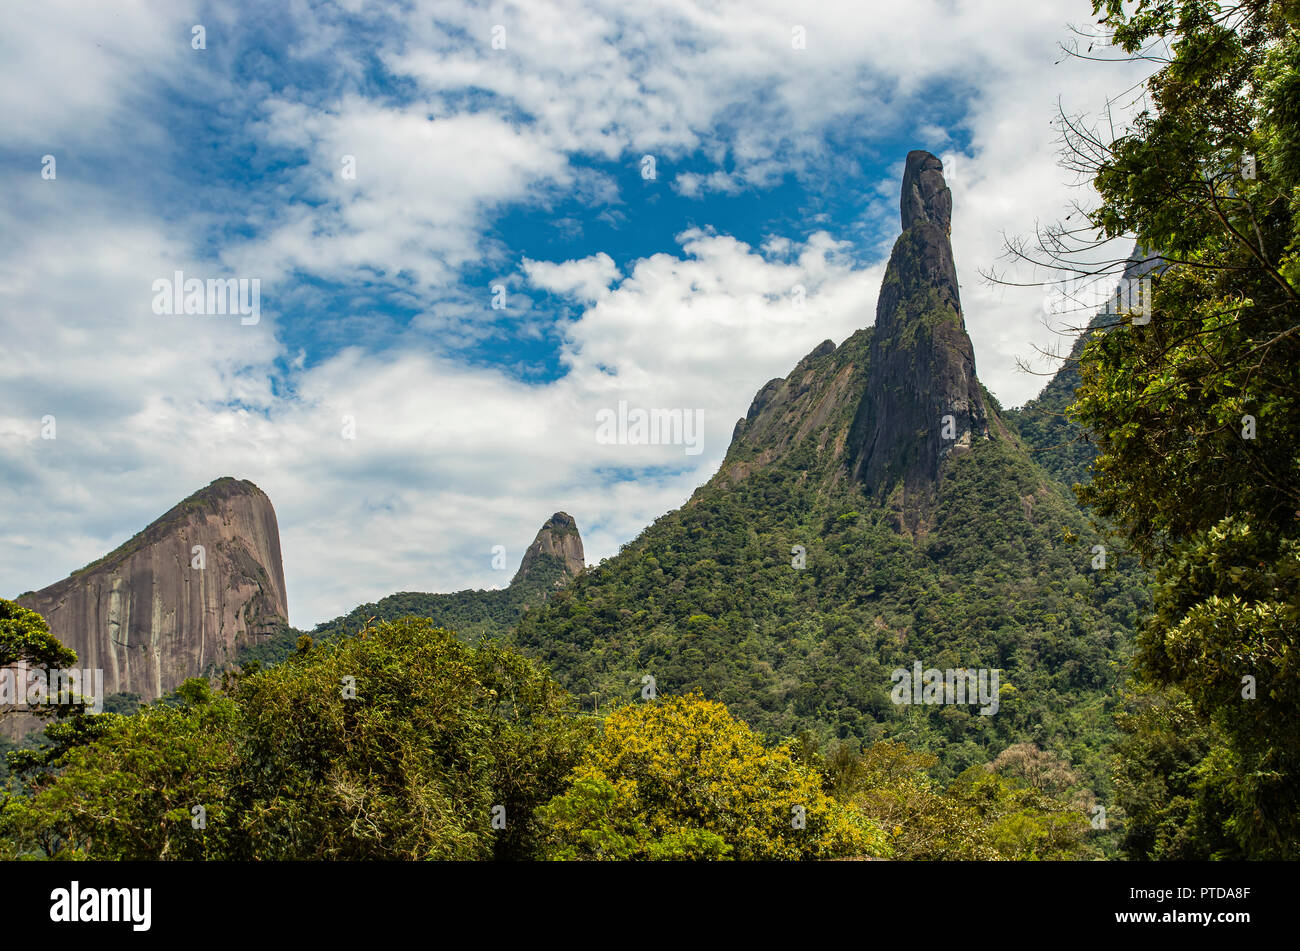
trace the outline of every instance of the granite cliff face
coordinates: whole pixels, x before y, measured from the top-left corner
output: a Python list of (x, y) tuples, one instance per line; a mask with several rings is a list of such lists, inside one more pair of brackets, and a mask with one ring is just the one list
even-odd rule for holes
[(576, 522), (572, 516), (563, 512), (557, 512), (544, 524), (523, 556), (520, 566), (510, 584), (515, 585), (527, 579), (543, 555), (552, 556), (563, 563), (566, 580), (579, 574), (585, 566), (584, 550)]
[(149, 701), (170, 691), (187, 678), (201, 675), (208, 666), (233, 661), (238, 650), (287, 625), (287, 608), (277, 520), (270, 500), (254, 483), (222, 477), (180, 503), (115, 551), (47, 588), (20, 596), (16, 601), (45, 617), (54, 636), (76, 651), (80, 668), (103, 668), (105, 694), (132, 692)]

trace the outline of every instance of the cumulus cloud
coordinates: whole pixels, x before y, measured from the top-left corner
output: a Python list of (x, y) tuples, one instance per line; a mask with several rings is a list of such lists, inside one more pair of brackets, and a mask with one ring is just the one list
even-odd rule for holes
[(350, 279), (362, 272), (413, 276), (424, 292), (454, 280), (458, 267), (492, 253), (482, 236), (487, 214), (495, 205), (528, 197), (528, 190), (547, 180), (561, 187), (573, 183), (566, 155), (554, 144), (495, 115), (480, 113), (431, 116), (422, 107), (391, 108), (350, 96), (327, 114), (293, 101), (274, 100), (265, 103), (267, 142), (303, 149), (311, 161), (298, 175), (300, 192), (265, 236), (237, 251), (238, 257), (276, 275), (296, 270)]
[(190, 32), (197, 4), (183, 1), (161, 4), (153, 0), (123, 0), (110, 5), (76, 0), (18, 1), (0, 7), (0, 89), (0, 116), (4, 117), (5, 137), (9, 145), (39, 143), (52, 148), (89, 136), (110, 134), (116, 124), (129, 120), (129, 110), (150, 94), (157, 84), (175, 76), (190, 53)]
[(611, 283), (620, 276), (616, 264), (608, 254), (601, 252), (588, 258), (557, 263), (523, 259), (523, 269), (531, 284), (539, 289), (562, 295), (572, 296), (585, 302), (595, 302), (608, 294)]

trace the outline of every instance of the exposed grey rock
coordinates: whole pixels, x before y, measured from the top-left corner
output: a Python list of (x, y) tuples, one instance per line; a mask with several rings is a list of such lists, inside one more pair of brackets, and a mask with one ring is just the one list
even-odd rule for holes
[[(277, 520), (270, 499), (253, 483), (226, 477), (190, 496), (113, 552), (47, 588), (18, 597), (17, 602), (43, 615), (57, 639), (77, 651), (79, 668), (103, 668), (105, 693), (131, 692), (148, 701), (170, 692), (187, 678), (202, 675), (208, 667), (233, 661), (239, 649), (287, 624), (287, 608)], [(204, 567), (196, 569), (196, 546), (201, 546)]]
[(574, 518), (567, 513), (557, 512), (543, 525), (524, 555), (519, 568), (511, 583), (515, 584), (524, 580), (542, 555), (548, 555), (557, 558), (563, 562), (566, 574), (573, 578), (585, 568), (585, 558), (581, 538)]
[(926, 151), (914, 151), (908, 154), (900, 204), (903, 231), (895, 244), (880, 293), (870, 351), (867, 387), (857, 411), (850, 441), (850, 463), (853, 476), (883, 498), (901, 485), (906, 509), (922, 507), (937, 487), (943, 458), (990, 436), (990, 418), (976, 374), (972, 345), (964, 326), (950, 238), (951, 194), (944, 181), (941, 161)]

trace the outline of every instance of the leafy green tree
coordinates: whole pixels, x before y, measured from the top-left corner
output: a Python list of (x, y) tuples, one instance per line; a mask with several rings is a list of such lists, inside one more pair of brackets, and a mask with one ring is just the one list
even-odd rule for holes
[(205, 680), (190, 680), (179, 689), (180, 705), (155, 705), (134, 716), (111, 714), (81, 716), (47, 727), (49, 746), (9, 754), (11, 764), (24, 781), (28, 795), (12, 798), (0, 816), (0, 853), (8, 857), (85, 858), (134, 860), (226, 858), (233, 816), (229, 800), (229, 772), (235, 761), (237, 711), (231, 699), (213, 696)]
[(948, 786), (947, 794), (960, 805), (974, 812), (986, 829), (982, 835), (1001, 860), (1056, 860), (1091, 856), (1092, 852), (1086, 842), (1090, 827), (1084, 813), (1070, 804), (1053, 799), (1040, 790), (1000, 775), (989, 768), (975, 766), (967, 769)]
[(1124, 709), (1116, 716), (1122, 735), (1115, 770), (1115, 790), (1124, 810), (1124, 843), (1129, 854), (1155, 860), (1181, 860), (1240, 859), (1246, 856), (1228, 829), (1233, 810), (1222, 777), (1236, 768), (1222, 759), (1230, 753), (1212, 724), (1197, 715), (1190, 702), (1175, 689), (1142, 684), (1125, 696)]
[[(54, 668), (69, 668), (76, 664), (77, 658), (76, 652), (65, 646), (53, 636), (44, 618), (38, 613), (22, 607), (15, 602), (0, 598), (0, 669), (24, 662), (28, 667), (48, 670)], [(81, 704), (50, 704), (24, 709), (24, 712), (37, 716), (57, 715), (61, 717), (81, 708)], [(15, 712), (18, 708), (0, 703), (0, 719)], [(19, 686), (16, 676), (13, 685)]]
[(390, 858), (421, 859), (524, 858), (533, 854), (533, 810), (557, 792), (592, 730), (586, 721), (574, 717), (570, 699), (550, 678), (516, 654), (488, 641), (471, 648), (427, 621), (408, 619), (367, 628), (360, 636), (317, 647), (241, 681), (235, 693), (244, 719), (244, 735), (232, 795), (239, 805), (246, 846), (260, 858)]
[(798, 763), (790, 744), (769, 748), (744, 723), (734, 719), (723, 705), (696, 694), (623, 707), (608, 715), (603, 732), (573, 771), (567, 789), (541, 811), (553, 839), (553, 857), (564, 859), (804, 859), (888, 854), (880, 828), (824, 794), (818, 771)]
[[(1153, 319), (1145, 326), (1130, 321), (1094, 337), (1084, 351), (1074, 417), (1091, 432), (1100, 452), (1081, 497), (1157, 569), (1154, 616), (1139, 638), (1139, 672), (1147, 682), (1171, 689), (1198, 723), (1185, 742), (1209, 742), (1197, 788), (1215, 787), (1230, 806), (1224, 823), (1241, 857), (1293, 858), (1300, 854), (1300, 374), (1300, 246), (1296, 212), (1300, 191), (1300, 40), (1300, 4), (1293, 2), (1210, 3), (1203, 0), (1094, 0), (1118, 46), (1135, 55), (1167, 42), (1170, 58), (1146, 83), (1151, 106), (1107, 150), (1094, 179), (1103, 202), (1088, 218), (1104, 238), (1132, 233), (1143, 247), (1158, 248), (1164, 262), (1154, 281)], [(1141, 835), (1129, 843), (1135, 855), (1148, 854), (1165, 822), (1149, 799), (1128, 802)], [(1209, 839), (1190, 851), (1224, 851)]]
[[(540, 854), (535, 810), (557, 794), (594, 732), (593, 720), (575, 716), (570, 698), (548, 676), (518, 655), (490, 642), (469, 647), (427, 621), (409, 619), (365, 629), (359, 636), (312, 647), (280, 665), (228, 679), (224, 694), (214, 694), (203, 680), (187, 681), (173, 704), (158, 702), (131, 716), (82, 716), (52, 729), (52, 747), (9, 754), (25, 789), (0, 812), (0, 837), (8, 854), (66, 858), (447, 859), (528, 858)], [(194, 806), (204, 809), (203, 824), (195, 826)]]
[[(827, 758), (827, 784), (841, 798), (885, 829), (894, 858), (909, 860), (996, 860), (1059, 859), (1089, 857), (1094, 854), (1087, 840), (1090, 828), (1083, 808), (1010, 776), (1000, 775), (987, 766), (971, 766), (945, 787), (929, 775), (936, 759), (932, 754), (912, 752), (901, 743), (882, 741), (861, 752), (839, 745)], [(1056, 765), (1035, 772), (1058, 786), (1064, 775)], [(1023, 747), (1003, 760), (1003, 766), (1027, 759)], [(1041, 756), (1031, 758), (1041, 766), (1045, 761)]]

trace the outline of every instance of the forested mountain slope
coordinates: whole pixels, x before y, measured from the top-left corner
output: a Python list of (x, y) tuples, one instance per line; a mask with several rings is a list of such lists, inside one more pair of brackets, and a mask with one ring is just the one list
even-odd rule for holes
[[(658, 519), (618, 555), (577, 579), (519, 622), (517, 643), (541, 660), (587, 705), (638, 698), (651, 677), (658, 693), (698, 689), (773, 737), (810, 730), (826, 738), (898, 738), (940, 754), (942, 773), (987, 760), (1015, 741), (1030, 740), (1068, 755), (1099, 789), (1106, 781), (1099, 757), (1113, 730), (1107, 710), (1147, 597), (1128, 567), (1112, 557), (1099, 569), (1096, 537), (1067, 487), (1035, 461), (976, 379), (948, 244), (949, 195), (935, 157), (916, 151), (909, 156), (902, 201), (903, 229), (887, 272), (874, 327), (860, 330), (838, 347), (826, 341), (801, 361), (789, 377), (765, 384), (740, 422), (720, 471), (681, 508)], [(981, 716), (978, 704), (895, 704), (891, 672), (919, 662), (926, 669), (998, 669), (1001, 689), (996, 712)]]

